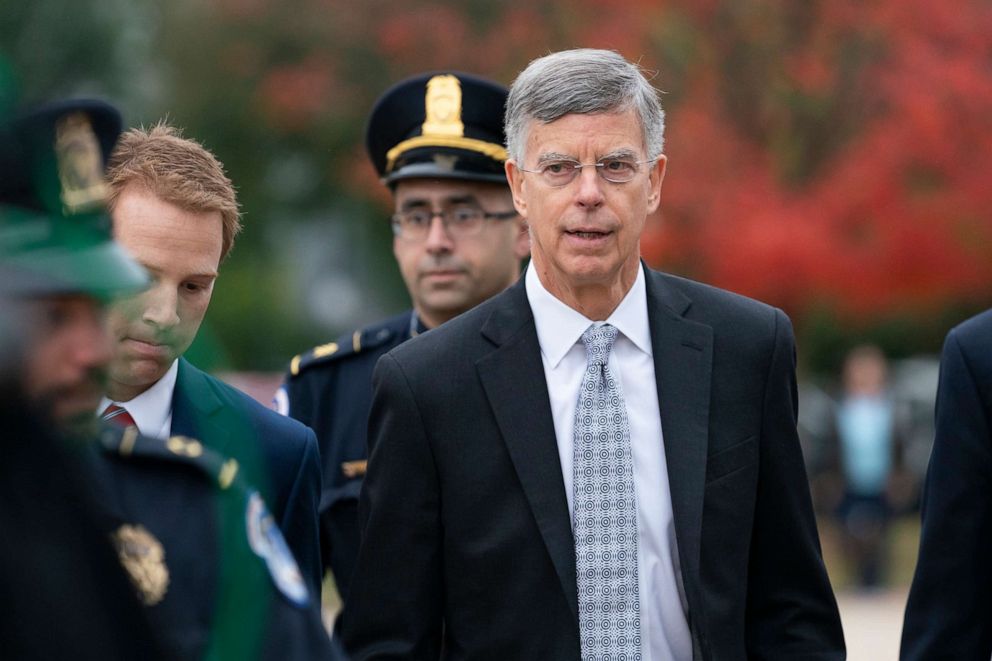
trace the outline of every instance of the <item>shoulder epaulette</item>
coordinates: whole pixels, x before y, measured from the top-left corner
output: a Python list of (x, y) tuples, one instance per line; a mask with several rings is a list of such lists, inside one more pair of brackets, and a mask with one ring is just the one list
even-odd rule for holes
[(225, 490), (232, 486), (239, 477), (240, 468), (236, 459), (226, 457), (204, 445), (200, 441), (183, 436), (173, 436), (166, 440), (143, 436), (133, 426), (125, 429), (108, 426), (100, 432), (100, 444), (105, 452), (118, 455), (122, 457), (151, 458), (193, 466), (208, 476), (220, 489)]
[(387, 342), (394, 337), (395, 331), (388, 327), (379, 325), (355, 331), (350, 335), (343, 336), (336, 341), (320, 345), (304, 353), (295, 356), (290, 363), (290, 376), (296, 376), (309, 367), (340, 359), (378, 347)]

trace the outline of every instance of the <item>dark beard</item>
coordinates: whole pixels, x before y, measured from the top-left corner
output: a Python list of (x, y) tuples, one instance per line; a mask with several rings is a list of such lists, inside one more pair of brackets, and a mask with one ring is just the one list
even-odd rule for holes
[[(99, 427), (99, 420), (96, 409), (99, 399), (95, 395), (92, 407), (85, 407), (72, 413), (63, 415), (56, 415), (58, 402), (67, 397), (78, 396), (77, 392), (64, 388), (55, 388), (39, 395), (30, 403), (35, 419), (48, 427), (52, 434), (71, 442), (89, 442), (96, 438)], [(93, 383), (103, 383), (97, 376), (93, 375)], [(100, 391), (95, 388), (96, 393)]]

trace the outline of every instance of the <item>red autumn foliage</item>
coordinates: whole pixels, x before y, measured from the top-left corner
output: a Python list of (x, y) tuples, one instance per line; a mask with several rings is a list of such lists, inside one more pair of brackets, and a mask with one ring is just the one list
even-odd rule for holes
[[(268, 57), (274, 62), (257, 80), (256, 97), (272, 127), (307, 134), (333, 114), (353, 132), (352, 147), (330, 155), (326, 171), (353, 173), (339, 182), (340, 190), (378, 198), (383, 194), (360, 152), (364, 119), (375, 96), (399, 78), (424, 70), (454, 67), (508, 82), (531, 59), (552, 50), (578, 46), (612, 47), (656, 74), (654, 84), (667, 91), (669, 169), (660, 214), (652, 223), (641, 247), (648, 262), (783, 306), (798, 319), (814, 308), (829, 308), (849, 320), (869, 321), (900, 313), (931, 314), (950, 304), (992, 303), (992, 130), (992, 6), (982, 0), (936, 3), (919, 0), (709, 0), (629, 1), (620, 6), (590, 0), (514, 2), (404, 3), (391, 0), (310, 0), (293, 22), (306, 21), (308, 37), (288, 64), (274, 44)], [(263, 12), (256, 1), (217, 0), (217, 8), (231, 20), (270, 25), (285, 19), (282, 4), (269, 0)]]
[[(822, 2), (808, 39), (785, 44), (778, 62), (763, 62), (768, 98), (776, 125), (746, 122), (748, 112), (762, 114), (760, 105), (735, 116), (725, 101), (735, 82), (729, 75), (689, 75), (681, 103), (671, 107), (666, 227), (670, 236), (649, 259), (663, 263), (669, 260), (711, 282), (785, 306), (796, 316), (826, 303), (843, 316), (865, 320), (902, 312), (931, 313), (950, 301), (976, 303), (992, 300), (992, 188), (983, 183), (992, 164), (992, 77), (988, 65), (992, 47), (992, 15), (987, 5), (937, 7), (924, 2), (873, 3), (870, 7)], [(807, 106), (820, 105), (834, 110), (806, 128), (802, 124)], [(860, 98), (853, 125), (842, 121), (851, 110), (840, 99), (848, 93)], [(731, 38), (715, 46), (726, 53), (740, 52)], [(844, 72), (845, 57), (863, 60), (854, 72)], [(811, 148), (824, 137), (836, 140), (826, 149)], [(807, 147), (798, 162), (787, 151)], [(746, 23), (765, 39), (769, 31)], [(809, 134), (838, 129), (836, 136)]]
[(297, 129), (308, 126), (320, 115), (326, 112), (331, 100), (330, 93), (333, 83), (332, 66), (325, 60), (314, 58), (301, 63), (272, 68), (266, 72), (259, 84), (257, 99), (271, 124), (282, 129)]

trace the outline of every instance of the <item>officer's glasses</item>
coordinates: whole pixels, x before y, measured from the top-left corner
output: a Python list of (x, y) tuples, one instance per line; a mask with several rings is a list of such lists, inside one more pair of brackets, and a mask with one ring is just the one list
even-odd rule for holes
[(575, 180), (582, 168), (589, 167), (595, 168), (600, 177), (609, 183), (625, 183), (631, 181), (638, 173), (641, 165), (653, 163), (654, 160), (638, 161), (632, 158), (618, 157), (606, 157), (594, 163), (585, 164), (569, 159), (560, 159), (545, 161), (539, 168), (531, 170), (518, 166), (521, 171), (538, 174), (547, 185), (554, 188), (564, 187)]
[(429, 235), (434, 217), (439, 217), (448, 236), (455, 239), (477, 235), (487, 220), (507, 220), (517, 216), (516, 211), (498, 212), (487, 212), (477, 206), (452, 206), (436, 212), (427, 208), (417, 208), (398, 212), (391, 217), (391, 225), (394, 235), (409, 241), (419, 242), (425, 240)]

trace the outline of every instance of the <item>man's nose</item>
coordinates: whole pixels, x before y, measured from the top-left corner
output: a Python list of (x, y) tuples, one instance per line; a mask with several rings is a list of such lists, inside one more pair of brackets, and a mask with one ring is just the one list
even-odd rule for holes
[(596, 208), (604, 202), (603, 187), (605, 183), (599, 173), (598, 168), (591, 166), (587, 166), (581, 168), (576, 178), (575, 184), (578, 188), (576, 192), (576, 203), (580, 206), (587, 208)]
[(425, 247), (428, 253), (433, 253), (451, 252), (454, 244), (444, 224), (443, 217), (439, 214), (435, 214), (432, 218), (428, 233), (425, 239)]
[(141, 301), (143, 305), (142, 314), (142, 320), (158, 328), (166, 329), (176, 326), (180, 320), (178, 312), (178, 294), (176, 288), (160, 282), (141, 296)]

